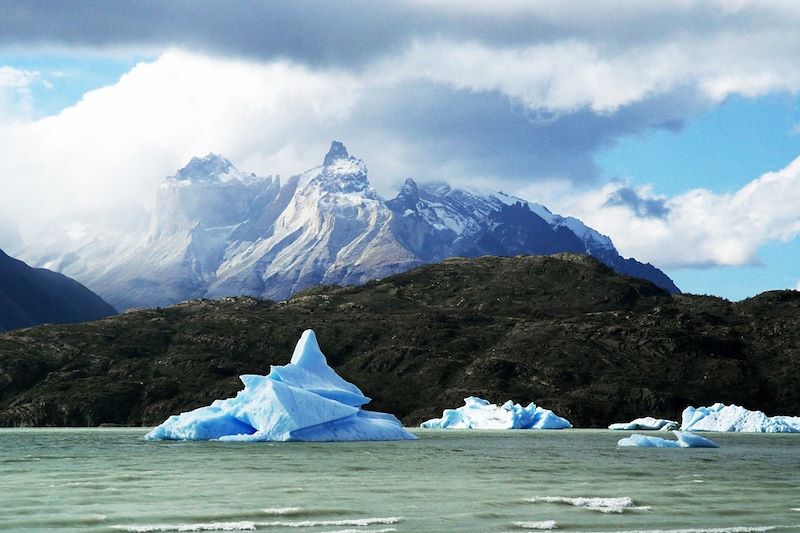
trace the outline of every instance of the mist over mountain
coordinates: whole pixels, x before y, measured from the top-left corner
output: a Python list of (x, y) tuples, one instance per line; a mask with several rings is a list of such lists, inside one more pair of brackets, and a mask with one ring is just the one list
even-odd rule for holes
[(450, 257), (537, 255), (564, 252), (588, 253), (621, 273), (644, 278), (673, 293), (680, 290), (658, 268), (619, 256), (610, 239), (574, 218), (556, 215), (543, 206), (498, 192), (486, 193), (451, 187), (444, 183), (419, 184), (408, 178), (395, 198), (385, 201), (368, 182), (366, 162), (351, 156), (343, 144), (334, 140), (321, 165), (283, 181), (278, 177), (262, 177), (241, 172), (223, 156), (212, 154), (194, 159), (159, 186), (148, 230), (139, 232), (119, 231), (85, 225), (50, 236), (25, 249), (22, 256), (34, 264), (57, 270), (80, 280), (118, 308), (166, 306), (189, 298), (246, 295), (281, 300), (308, 286), (320, 284), (358, 284)]
[(79, 283), (61, 274), (44, 269), (34, 269), (24, 263), (9, 256), (0, 249), (0, 331), (33, 326), (46, 323), (68, 323), (88, 321), (116, 314), (115, 310), (98, 296)]

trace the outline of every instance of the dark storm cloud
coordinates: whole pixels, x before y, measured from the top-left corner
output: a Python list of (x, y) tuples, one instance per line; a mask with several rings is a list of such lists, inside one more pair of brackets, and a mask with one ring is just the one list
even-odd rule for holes
[(118, 46), (178, 46), (267, 59), (283, 57), (315, 65), (334, 65), (352, 68), (403, 47), (415, 39), (443, 38), (458, 41), (476, 41), (492, 46), (524, 46), (556, 40), (576, 39), (602, 43), (603, 47), (624, 49), (642, 42), (652, 43), (672, 38), (677, 34), (689, 34), (722, 28), (732, 32), (752, 27), (756, 19), (767, 27), (778, 28), (787, 25), (787, 20), (767, 10), (721, 13), (714, 5), (665, 8), (642, 3), (606, 2), (574, 3), (571, 8), (556, 3), (543, 7), (532, 6), (516, 11), (500, 3), (491, 9), (454, 8), (455, 3), (353, 0), (324, 2), (308, 0), (278, 1), (141, 0), (137, 1), (9, 1), (0, 1), (0, 45), (59, 45), (93, 47)]
[(635, 189), (628, 187), (623, 187), (611, 194), (606, 202), (605, 206), (627, 206), (640, 217), (653, 218), (666, 218), (670, 211), (669, 207), (667, 207), (664, 199), (645, 198), (639, 195)]
[[(351, 118), (295, 133), (290, 142), (301, 145), (339, 137), (351, 144), (381, 147), (374, 139), (399, 142), (418, 159), (405, 165), (419, 179), (496, 177), (521, 181), (544, 177), (589, 182), (598, 175), (593, 154), (624, 136), (651, 128), (678, 129), (685, 119), (714, 103), (698, 88), (699, 72), (678, 65), (692, 56), (656, 56), (655, 81), (633, 75), (648, 66), (647, 59), (633, 57), (630, 69), (613, 60), (633, 50), (646, 56), (649, 49), (680, 42), (677, 48), (695, 51), (697, 36), (739, 36), (759, 28), (766, 34), (795, 35), (795, 18), (781, 16), (780, 9), (722, 9), (712, 2), (668, 6), (630, 0), (601, 0), (551, 3), (442, 1), (424, 2), (390, 0), (278, 1), (141, 0), (137, 1), (0, 1), (0, 47), (75, 47), (97, 49), (120, 47), (150, 50), (173, 46), (199, 52), (266, 60), (285, 58), (322, 72), (328, 67), (345, 70), (359, 81), (359, 97)], [(517, 50), (540, 44), (587, 44), (590, 51), (575, 58), (546, 49), (528, 64), (520, 58), (497, 77), (482, 84), (483, 72), (491, 72), (503, 54), (463, 58), (456, 71), (431, 81), (450, 58), (446, 53), (426, 63), (428, 48), (412, 49), (411, 43), (446, 41), (450, 48), (478, 44), (492, 51)], [(395, 82), (377, 83), (370, 77), (391, 76), (393, 70), (404, 71)], [(548, 99), (550, 86), (560, 88), (565, 98)], [(416, 53), (411, 61), (404, 61), (402, 53), (411, 49)], [(619, 75), (602, 76), (607, 69), (619, 69)], [(368, 159), (377, 160), (382, 155), (374, 148)], [(530, 96), (527, 107), (514, 99)], [(658, 213), (657, 206), (644, 206), (646, 212)], [(547, 105), (559, 109), (548, 115)], [(669, 72), (660, 79), (659, 68)]]
[(651, 127), (674, 130), (682, 125), (682, 117), (698, 110), (704, 99), (686, 89), (624, 107), (612, 115), (600, 115), (585, 109), (574, 113), (549, 116), (536, 114), (510, 100), (502, 93), (462, 91), (430, 83), (415, 83), (373, 92), (365, 96), (353, 121), (347, 128), (352, 138), (376, 136), (394, 138), (416, 148), (416, 165), (432, 172), (441, 171), (448, 175), (416, 175), (421, 179), (467, 179), (481, 176), (498, 177), (522, 181), (538, 178), (567, 178), (575, 182), (591, 182), (599, 174), (592, 155), (599, 149), (611, 146), (620, 136)]

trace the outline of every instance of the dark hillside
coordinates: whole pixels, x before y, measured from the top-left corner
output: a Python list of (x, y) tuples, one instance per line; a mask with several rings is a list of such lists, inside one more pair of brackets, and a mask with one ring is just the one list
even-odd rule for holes
[(0, 423), (7, 425), (40, 425), (155, 424), (169, 415), (233, 395), (241, 386), (237, 376), (243, 373), (268, 373), (270, 364), (286, 364), (303, 329), (315, 328), (323, 350), (337, 371), (373, 398), (372, 409), (393, 412), (410, 425), (440, 414), (443, 408), (460, 405), (464, 396), (477, 395), (495, 401), (534, 401), (583, 426), (597, 426), (646, 415), (675, 418), (686, 405), (734, 402), (775, 414), (800, 414), (800, 291), (769, 292), (738, 304), (711, 297), (669, 294), (646, 281), (618, 275), (590, 256), (562, 254), (544, 257), (452, 259), (356, 287), (315, 287), (279, 304), (248, 298), (187, 302), (163, 309), (138, 310), (87, 324), (39, 327), (0, 335)]

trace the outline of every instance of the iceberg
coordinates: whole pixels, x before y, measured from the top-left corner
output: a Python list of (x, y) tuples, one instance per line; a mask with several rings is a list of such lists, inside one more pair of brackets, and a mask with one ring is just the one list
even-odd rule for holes
[(171, 416), (144, 437), (149, 440), (285, 441), (411, 440), (417, 438), (405, 429), (397, 418), (390, 414), (367, 411), (361, 408), (370, 401), (355, 385), (344, 380), (329, 366), (312, 330), (305, 330), (297, 344), (289, 364), (281, 366), (272, 366), (268, 375), (240, 375), (244, 388), (233, 398), (214, 401), (211, 405)]
[(687, 432), (672, 430), (678, 440), (671, 440), (658, 437), (637, 434), (618, 440), (618, 446), (623, 447), (667, 448), (718, 448), (717, 444), (709, 439)]
[(478, 397), (469, 397), (464, 399), (465, 405), (456, 409), (445, 409), (441, 418), (432, 419), (422, 423), (420, 427), (431, 429), (560, 429), (571, 428), (572, 424), (565, 419), (556, 415), (551, 410), (540, 408), (531, 402), (526, 408), (510, 400), (500, 406)]
[(636, 418), (632, 421), (627, 423), (615, 423), (608, 426), (608, 429), (613, 430), (624, 430), (628, 431), (643, 430), (654, 430), (667, 431), (674, 430), (679, 428), (679, 422), (663, 419), (657, 419), (653, 417)]
[(682, 414), (681, 429), (685, 431), (747, 432), (766, 433), (800, 433), (800, 417), (780, 416), (769, 417), (760, 411), (750, 411), (741, 406), (716, 403), (709, 407), (687, 407)]

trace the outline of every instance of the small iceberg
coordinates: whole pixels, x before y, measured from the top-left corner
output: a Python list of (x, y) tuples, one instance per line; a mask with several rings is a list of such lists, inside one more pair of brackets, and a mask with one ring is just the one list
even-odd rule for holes
[(608, 426), (609, 430), (641, 431), (652, 430), (669, 431), (679, 429), (679, 422), (663, 419), (657, 419), (653, 417), (636, 418), (629, 423), (615, 423)]
[(370, 401), (356, 386), (343, 379), (328, 365), (312, 330), (306, 330), (297, 344), (289, 364), (282, 366), (272, 366), (269, 375), (240, 375), (245, 388), (233, 398), (215, 401), (209, 406), (172, 416), (145, 436), (149, 440), (285, 441), (411, 440), (417, 438), (405, 429), (397, 418), (389, 414), (367, 411), (360, 408)]
[(709, 407), (688, 407), (683, 411), (681, 429), (685, 431), (747, 432), (764, 433), (800, 433), (800, 417), (780, 416), (769, 417), (760, 411), (751, 411), (740, 406), (717, 403)]
[(441, 418), (432, 419), (422, 423), (420, 427), (431, 429), (562, 429), (571, 428), (572, 424), (567, 420), (554, 414), (551, 410), (540, 408), (531, 402), (526, 408), (510, 400), (500, 406), (478, 397), (469, 397), (464, 400), (465, 405), (456, 409), (445, 409)]
[(637, 434), (618, 440), (618, 446), (623, 447), (665, 448), (718, 448), (717, 444), (709, 439), (687, 432), (672, 430), (678, 440), (671, 440), (658, 437)]

